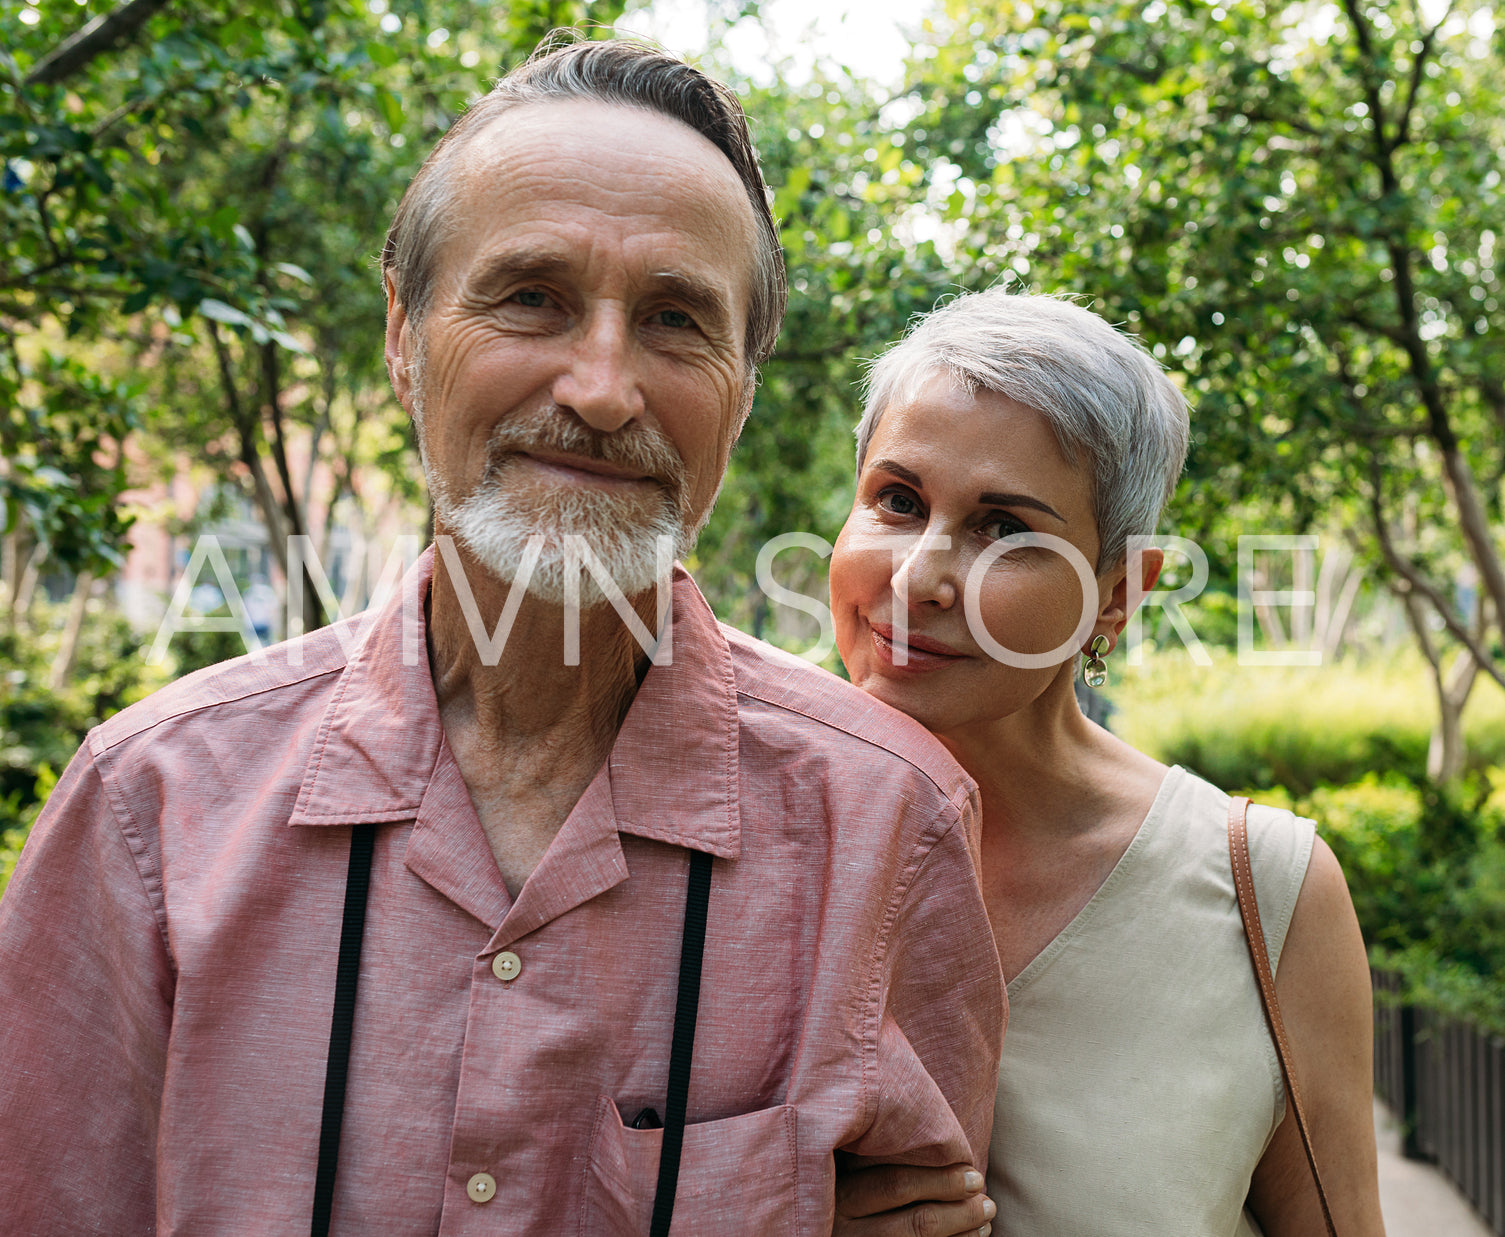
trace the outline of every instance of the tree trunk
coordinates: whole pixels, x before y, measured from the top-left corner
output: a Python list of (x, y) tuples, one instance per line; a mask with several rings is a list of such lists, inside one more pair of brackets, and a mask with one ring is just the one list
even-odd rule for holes
[(1364, 578), (1364, 572), (1351, 552), (1344, 547), (1334, 547), (1324, 559), (1317, 589), (1316, 639), (1325, 663), (1337, 656), (1347, 630), (1353, 607)]
[(1445, 677), (1439, 676), (1436, 681), (1439, 710), (1439, 721), (1431, 736), (1427, 762), (1427, 776), (1435, 782), (1447, 782), (1455, 779), (1463, 773), (1466, 764), (1467, 748), (1462, 722), (1462, 714), (1478, 676), (1479, 665), (1468, 650), (1462, 650)]
[(1398, 550), (1392, 538), (1384, 515), (1382, 489), (1383, 481), (1378, 459), (1371, 456), (1369, 502), (1371, 527), (1378, 541), (1385, 562), (1397, 579), (1390, 585), (1403, 602), (1419, 643), (1436, 673), (1440, 674), (1440, 657), (1432, 647), (1430, 634), (1416, 616), (1423, 598), (1446, 628), (1473, 657), (1479, 667), (1505, 688), (1505, 672), (1482, 642), (1483, 626), (1478, 636), (1455, 614), (1450, 603), (1416, 565)]
[(45, 547), (40, 544), (34, 544), (20, 575), (14, 596), (15, 600), (12, 615), (12, 628), (16, 629), (24, 625), (29, 625), (29, 617), (32, 606), (35, 590), (40, 578), (41, 568), (46, 556)]
[[(1293, 649), (1310, 650), (1313, 643), (1314, 607), (1305, 605), (1293, 605), (1290, 612), (1290, 642)], [(1315, 564), (1315, 551), (1297, 550), (1293, 556), (1293, 591), (1300, 593), (1312, 593), (1314, 589), (1313, 573)]]
[[(1265, 602), (1255, 602), (1253, 609), (1267, 644), (1272, 649), (1283, 649), (1288, 647), (1289, 642), (1279, 615), (1274, 608)], [(1256, 594), (1267, 591), (1269, 582), (1265, 572), (1256, 569), (1252, 585)]]
[(270, 542), (274, 558), (285, 580), (287, 576), (287, 542), (282, 509), (273, 492), (261, 460), (254, 421), (245, 411), (235, 381), (230, 357), (217, 323), (210, 322), (210, 332), (227, 406), (238, 434), (240, 459), (251, 479), (255, 500)]
[[(280, 368), (276, 342), (270, 340), (261, 346), (262, 410), (272, 427), (271, 447), (273, 458), (284, 493), (284, 515), (291, 535), (300, 536), (308, 534), (306, 513), (294, 489), (287, 455), (283, 422), (280, 406)], [(312, 631), (325, 625), (324, 611), (310, 571), (304, 564), (302, 585), (303, 631)], [(286, 565), (286, 555), (284, 547), (284, 569)]]
[(85, 619), (87, 603), (93, 590), (94, 578), (90, 572), (84, 570), (76, 579), (61, 643), (52, 663), (48, 685), (52, 691), (59, 692), (65, 687), (75, 668), (79, 641)]
[(14, 600), (18, 592), (20, 567), (19, 538), (19, 530), (13, 529), (0, 538), (0, 592), (3, 596), (6, 609), (6, 625), (13, 629), (15, 621)]
[[(1447, 394), (1422, 334), (1414, 269), (1425, 260), (1412, 243), (1405, 220), (1405, 191), (1396, 167), (1395, 151), (1409, 141), (1410, 103), (1405, 104), (1392, 135), (1387, 132), (1387, 107), (1368, 17), (1360, 0), (1343, 0), (1343, 7), (1352, 26), (1360, 54), (1358, 69), (1364, 84), (1369, 113), (1372, 162), (1380, 178), (1382, 211), (1395, 213), (1384, 241), (1391, 262), (1392, 288), (1399, 326), (1385, 334), (1406, 353), (1408, 368), (1427, 416), (1427, 433), (1440, 451), (1447, 492), (1458, 514), (1460, 532), (1497, 619), (1505, 621), (1505, 573), (1479, 492), (1450, 416)], [(1432, 585), (1428, 584), (1429, 600), (1483, 668), (1499, 681), (1505, 678), (1482, 642), (1482, 633), (1463, 633)], [(1416, 49), (1415, 80), (1420, 83), (1424, 60), (1433, 50), (1432, 34)], [(1416, 588), (1420, 575), (1413, 566), (1407, 577)]]

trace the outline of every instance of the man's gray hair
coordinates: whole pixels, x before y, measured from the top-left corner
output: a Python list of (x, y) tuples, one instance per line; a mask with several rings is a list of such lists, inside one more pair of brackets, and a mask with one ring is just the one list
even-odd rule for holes
[(554, 32), (526, 62), (500, 79), (492, 90), (461, 115), (432, 150), (407, 189), (390, 226), (382, 256), (382, 274), (391, 280), (407, 316), (417, 328), (430, 305), (438, 263), (438, 252), (454, 218), (449, 207), (449, 171), (467, 143), (510, 107), (541, 102), (587, 100), (656, 112), (682, 122), (712, 142), (729, 160), (745, 188), (759, 231), (744, 346), (750, 370), (772, 353), (787, 303), (785, 264), (758, 159), (739, 100), (730, 89), (665, 51), (630, 41), (578, 41), (559, 47), (567, 32)]
[(1125, 561), (1128, 536), (1151, 533), (1180, 476), (1188, 447), (1189, 421), (1186, 400), (1155, 358), (1139, 342), (1076, 303), (1050, 296), (1015, 294), (998, 288), (957, 297), (918, 321), (903, 339), (869, 368), (864, 414), (856, 430), (859, 474), (877, 424), (888, 407), (913, 399), (931, 376), (945, 372), (972, 395), (986, 389), (1040, 412), (1049, 424), (1066, 461), (1073, 466), (1089, 463), (1094, 514), (1101, 545), (1096, 571), (1100, 574)]

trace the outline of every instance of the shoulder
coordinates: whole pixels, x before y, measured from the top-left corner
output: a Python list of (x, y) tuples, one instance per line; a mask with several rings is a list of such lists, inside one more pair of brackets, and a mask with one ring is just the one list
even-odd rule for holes
[(1310, 861), (1305, 867), (1291, 929), (1291, 944), (1310, 938), (1326, 941), (1335, 933), (1347, 933), (1356, 919), (1351, 896), (1339, 861), (1327, 842), (1316, 836), (1310, 848)]
[[(1293, 1069), (1337, 1223), (1343, 1231), (1379, 1231), (1379, 1201), (1375, 1186), (1375, 1149), (1371, 1110), (1372, 996), (1366, 949), (1339, 864), (1325, 841), (1316, 840), (1274, 982)], [(1281, 1122), (1250, 1183), (1250, 1202), (1268, 1231), (1307, 1231), (1320, 1225), (1306, 1181), (1305, 1158), (1291, 1121)]]
[[(107, 720), (88, 734), (87, 748), (96, 761), (145, 734), (167, 728), (178, 731), (199, 721), (212, 725), (221, 724), (234, 715), (259, 714), (270, 725), (279, 711), (294, 710), (297, 699), (324, 694), (348, 663), (340, 637), (349, 633), (326, 627), (309, 635), (194, 672), (170, 684)], [(338, 627), (349, 627), (354, 620), (347, 620)]]
[[(1168, 844), (1161, 854), (1179, 870), (1195, 874), (1196, 883), (1234, 918), (1238, 917), (1228, 831), (1231, 797), (1213, 784), (1179, 766), (1168, 773), (1162, 827)], [(1273, 967), (1278, 964), (1317, 841), (1314, 823), (1283, 808), (1251, 802), (1246, 818), (1249, 858), (1260, 919)]]
[[(1251, 801), (1246, 818), (1251, 858), (1258, 880), (1262, 871), (1293, 870), (1305, 873), (1315, 834), (1314, 822), (1283, 808)], [(1169, 794), (1166, 810), (1186, 823), (1201, 844), (1211, 852), (1227, 855), (1227, 833), (1232, 796), (1196, 774), (1178, 766), (1167, 773)]]
[(958, 802), (972, 797), (975, 786), (937, 739), (920, 724), (823, 669), (723, 624), (722, 629), (730, 651), (744, 729), (752, 726), (763, 740), (799, 747), (807, 754), (821, 753), (850, 763), (854, 774), (873, 767), (901, 768), (931, 783), (946, 799)]

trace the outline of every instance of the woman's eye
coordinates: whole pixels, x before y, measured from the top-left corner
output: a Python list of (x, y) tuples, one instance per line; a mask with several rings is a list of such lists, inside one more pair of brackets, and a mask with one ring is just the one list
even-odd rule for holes
[(690, 316), (682, 311), (669, 309), (659, 311), (653, 316), (653, 320), (659, 325), (678, 330), (694, 328), (696, 324)]
[(980, 531), (990, 540), (996, 540), (1005, 537), (1030, 532), (1029, 527), (1015, 517), (1007, 515), (994, 515), (986, 520), (981, 526)]
[(889, 489), (881, 492), (877, 499), (877, 505), (881, 509), (900, 516), (912, 516), (921, 514), (921, 508), (914, 496), (904, 491)]
[(514, 293), (510, 299), (524, 307), (535, 308), (543, 308), (548, 307), (550, 300), (548, 294), (542, 291), (529, 289)]

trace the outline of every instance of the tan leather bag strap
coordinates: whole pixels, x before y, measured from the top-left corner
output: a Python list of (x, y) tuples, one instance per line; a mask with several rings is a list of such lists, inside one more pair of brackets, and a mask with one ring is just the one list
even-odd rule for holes
[(1295, 1075), (1290, 1060), (1289, 1044), (1278, 1006), (1275, 985), (1258, 910), (1248, 845), (1247, 824), (1248, 798), (1236, 797), (1231, 800), (1227, 825), (1230, 857), (1238, 903), (1267, 1021), (1273, 1038), (1286, 1091), (1306, 1155), (1328, 1233), (1332, 1237), (1338, 1237), (1316, 1161)]

